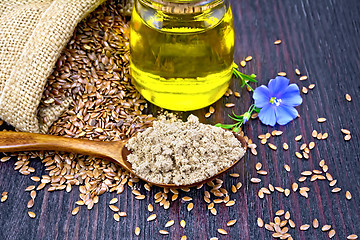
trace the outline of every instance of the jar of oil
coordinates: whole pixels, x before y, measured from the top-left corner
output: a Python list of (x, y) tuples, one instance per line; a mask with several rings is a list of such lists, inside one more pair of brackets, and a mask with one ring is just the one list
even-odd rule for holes
[(227, 91), (232, 74), (232, 67), (234, 56), (234, 31), (232, 13), (229, 3), (225, 0), (136, 0), (133, 9), (130, 32), (130, 65), (133, 84), (142, 95), (149, 101), (163, 108), (172, 110), (185, 111), (198, 109), (208, 106), (220, 98)]

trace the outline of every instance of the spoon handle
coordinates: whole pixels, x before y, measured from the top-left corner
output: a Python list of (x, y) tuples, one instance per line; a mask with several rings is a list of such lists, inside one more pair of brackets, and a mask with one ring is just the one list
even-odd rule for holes
[(77, 153), (81, 154), (108, 158), (112, 158), (122, 152), (120, 148), (124, 145), (117, 142), (108, 142), (79, 139), (49, 135), (41, 134), (30, 133), (20, 132), (12, 132), (2, 131), (0, 134), (0, 152), (28, 151), (45, 150), (51, 150), (69, 152)]

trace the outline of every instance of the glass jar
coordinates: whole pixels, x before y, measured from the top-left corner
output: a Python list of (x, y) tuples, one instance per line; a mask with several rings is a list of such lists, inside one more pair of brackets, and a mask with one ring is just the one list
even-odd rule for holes
[(136, 0), (133, 9), (130, 31), (130, 65), (133, 84), (140, 93), (149, 101), (163, 108), (172, 110), (187, 111), (203, 108), (218, 100), (227, 91), (232, 75), (232, 68), (234, 56), (234, 30), (232, 12), (228, 1), (224, 0)]

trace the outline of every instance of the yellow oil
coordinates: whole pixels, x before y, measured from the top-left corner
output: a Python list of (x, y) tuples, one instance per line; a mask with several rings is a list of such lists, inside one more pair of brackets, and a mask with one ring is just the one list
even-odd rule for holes
[(220, 98), (227, 91), (232, 74), (232, 67), (234, 55), (234, 33), (232, 13), (230, 7), (223, 6), (218, 9), (213, 9), (196, 16), (181, 16), (175, 20), (171, 16), (164, 14), (160, 11), (156, 11), (149, 16), (142, 8), (141, 4), (137, 3), (134, 8), (131, 21), (130, 42), (130, 57), (132, 80), (134, 85), (141, 94), (149, 101), (163, 108), (172, 110), (185, 111), (198, 109), (208, 106)]

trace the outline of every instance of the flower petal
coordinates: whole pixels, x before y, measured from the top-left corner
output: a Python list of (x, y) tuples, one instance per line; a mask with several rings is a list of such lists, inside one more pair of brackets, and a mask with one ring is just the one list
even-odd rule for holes
[(300, 105), (302, 102), (303, 101), (300, 95), (299, 87), (295, 84), (290, 84), (280, 98), (282, 100), (282, 104), (293, 107), (296, 106)]
[(284, 91), (285, 91), (289, 84), (289, 79), (285, 77), (279, 76), (278, 75), (275, 79), (271, 79), (269, 82), (268, 86), (271, 98), (272, 97), (280, 98), (280, 97)]
[(259, 118), (262, 123), (266, 125), (274, 126), (276, 123), (276, 119), (275, 110), (276, 106), (272, 104), (268, 103), (270, 104), (265, 105), (260, 111), (258, 115)]
[(279, 125), (284, 125), (288, 123), (297, 117), (298, 113), (296, 109), (293, 107), (288, 106), (281, 104), (278, 106), (277, 106), (275, 110), (276, 120)]
[(255, 107), (260, 108), (261, 108), (267, 104), (270, 103), (270, 96), (269, 89), (264, 85), (262, 85), (258, 87), (254, 90), (253, 97), (254, 101), (255, 99)]

